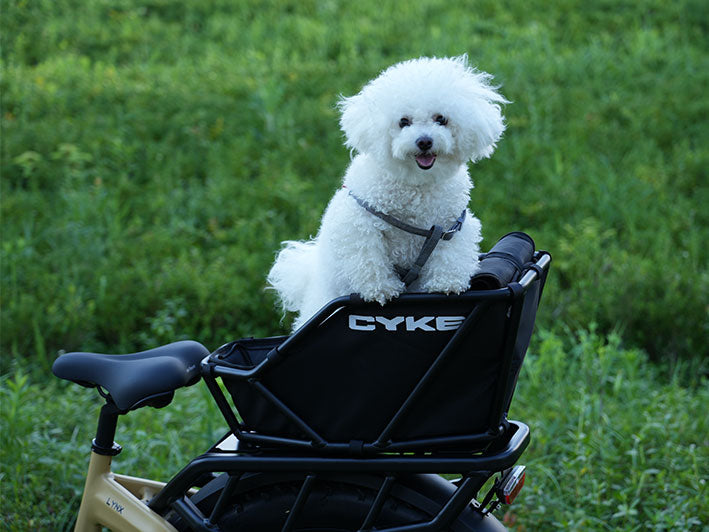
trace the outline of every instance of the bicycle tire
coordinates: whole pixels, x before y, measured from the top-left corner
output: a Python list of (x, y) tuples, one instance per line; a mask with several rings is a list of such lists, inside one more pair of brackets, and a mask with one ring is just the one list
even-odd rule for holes
[[(295, 532), (344, 532), (359, 530), (378, 492), (374, 490), (336, 481), (316, 482), (291, 528)], [(217, 523), (222, 532), (242, 532), (258, 530), (263, 532), (280, 531), (285, 524), (302, 484), (298, 482), (287, 482), (280, 484), (271, 485), (239, 495), (233, 499), (231, 507)], [(379, 527), (408, 524), (421, 521), (430, 517), (419, 509), (392, 496), (388, 497), (376, 522)]]
[[(360, 530), (383, 481), (383, 476), (375, 475), (329, 474), (319, 475), (290, 529), (295, 532), (339, 532)], [(303, 483), (303, 475), (281, 475), (258, 474), (243, 480), (242, 485), (230, 498), (225, 510), (215, 523), (221, 532), (257, 531), (262, 532), (281, 531)], [(436, 475), (413, 475), (395, 482), (377, 518), (371, 525), (375, 528), (401, 526), (428, 521), (437, 514), (453, 487)], [(468, 506), (449, 527), (450, 532), (495, 531), (506, 530), (493, 516), (483, 517)], [(204, 488), (193, 501), (205, 515), (209, 515), (225, 482), (226, 474)]]

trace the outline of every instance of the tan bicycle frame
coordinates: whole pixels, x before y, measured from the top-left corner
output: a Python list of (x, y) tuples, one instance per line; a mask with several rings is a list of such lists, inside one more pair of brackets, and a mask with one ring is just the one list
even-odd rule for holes
[(103, 525), (115, 532), (178, 532), (175, 528), (147, 506), (147, 501), (155, 494), (164, 487), (165, 483), (111, 473), (111, 457), (92, 452), (84, 490), (75, 528), (75, 532), (100, 532)]

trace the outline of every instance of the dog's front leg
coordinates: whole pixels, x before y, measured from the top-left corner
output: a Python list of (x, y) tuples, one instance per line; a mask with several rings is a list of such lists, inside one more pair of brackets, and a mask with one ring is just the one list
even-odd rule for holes
[(365, 301), (375, 301), (383, 305), (389, 300), (403, 293), (406, 287), (394, 270), (390, 259), (380, 239), (372, 239), (370, 234), (368, 241), (362, 241), (349, 249), (350, 253), (341, 253), (338, 259), (339, 269), (349, 285), (351, 292), (360, 294)]
[(355, 202), (345, 191), (341, 190), (334, 197), (324, 215), (319, 237), (323, 267), (334, 295), (360, 294), (366, 301), (375, 301), (382, 304), (405, 291), (405, 286), (395, 272), (390, 255), (385, 245), (383, 231), (388, 227), (386, 223), (376, 218)]
[(449, 294), (463, 292), (468, 289), (470, 279), (479, 267), (479, 243), (481, 239), (480, 221), (469, 213), (460, 232), (454, 235), (451, 240), (439, 242), (421, 272), (418, 289), (425, 292), (436, 292)]

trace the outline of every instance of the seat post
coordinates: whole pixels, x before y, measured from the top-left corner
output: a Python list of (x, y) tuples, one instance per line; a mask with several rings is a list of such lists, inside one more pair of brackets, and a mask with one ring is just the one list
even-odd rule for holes
[(95, 439), (92, 442), (92, 451), (98, 454), (108, 456), (114, 456), (120, 453), (122, 449), (114, 440), (117, 424), (119, 414), (121, 413), (114, 403), (109, 400), (102, 407), (100, 411), (96, 435)]

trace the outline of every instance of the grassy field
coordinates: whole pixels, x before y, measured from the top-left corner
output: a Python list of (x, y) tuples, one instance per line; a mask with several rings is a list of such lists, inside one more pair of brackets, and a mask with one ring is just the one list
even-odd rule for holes
[[(408, 57), (468, 53), (474, 65), (493, 74), (510, 103), (504, 110), (509, 127), (494, 156), (470, 168), (476, 186), (470, 207), (482, 221), (486, 248), (508, 230), (528, 231), (555, 258), (539, 318), (540, 330), (524, 370), (512, 414), (533, 426), (533, 444), (525, 456), (531, 481), (507, 520), (518, 530), (700, 530), (709, 523), (705, 482), (709, 473), (706, 411), (709, 320), (709, 198), (709, 53), (709, 11), (703, 1), (508, 1), (393, 3), (318, 1), (2, 1), (0, 43), (2, 47), (0, 179), (1, 246), (0, 423), (0, 514), (10, 530), (65, 530), (76, 510), (85, 464), (83, 450), (93, 428), (94, 396), (53, 381), (48, 369), (59, 350), (133, 351), (189, 337), (213, 348), (236, 337), (278, 334), (288, 328), (263, 284), (280, 241), (311, 235), (350, 158), (338, 129), (335, 105), (339, 94), (351, 95), (386, 66)], [(166, 478), (224, 429), (199, 386), (184, 391), (171, 408), (130, 415), (117, 439), (128, 447), (119, 459), (122, 471)]]
[[(541, 332), (527, 358), (510, 416), (527, 422), (532, 430), (532, 443), (520, 461), (528, 466), (527, 481), (515, 504), (497, 513), (515, 531), (569, 530), (574, 531), (704, 531), (709, 519), (707, 472), (709, 465), (709, 421), (704, 413), (709, 402), (709, 387), (686, 388), (678, 379), (662, 375), (640, 350), (623, 348), (618, 336), (603, 337), (592, 330), (575, 335)], [(5, 530), (20, 532), (36, 530), (69, 531), (77, 511), (100, 401), (95, 392), (57, 381), (35, 378), (18, 371), (2, 377), (0, 391), (3, 407), (0, 411), (0, 462), (2, 466), (2, 495), (0, 509)], [(114, 471), (167, 481), (191, 458), (204, 451), (226, 431), (226, 425), (211, 400), (205, 385), (201, 384), (179, 391), (173, 404), (162, 410), (146, 408), (122, 417), (116, 439), (125, 449), (114, 461)]]

